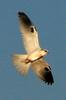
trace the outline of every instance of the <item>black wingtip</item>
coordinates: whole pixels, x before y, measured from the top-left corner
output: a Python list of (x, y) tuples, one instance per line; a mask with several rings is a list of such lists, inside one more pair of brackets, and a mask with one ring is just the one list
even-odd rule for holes
[(44, 72), (42, 76), (42, 80), (46, 82), (44, 83), (47, 83), (49, 85), (50, 84), (51, 86), (54, 82), (54, 80), (51, 72), (47, 67), (46, 69), (45, 67)]
[(32, 24), (32, 23), (30, 19), (27, 15), (26, 13), (19, 11), (18, 14), (18, 16), (22, 24), (24, 24), (26, 26), (31, 26)]
[(25, 15), (23, 16), (27, 15), (23, 12), (19, 11), (18, 13), (18, 17), (19, 16)]

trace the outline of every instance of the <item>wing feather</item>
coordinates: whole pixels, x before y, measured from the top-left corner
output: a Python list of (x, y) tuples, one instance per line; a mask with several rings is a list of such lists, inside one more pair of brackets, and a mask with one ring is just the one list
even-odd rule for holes
[(38, 38), (38, 33), (35, 27), (31, 21), (28, 17), (24, 12), (19, 12), (18, 15), (19, 15), (20, 25), (20, 30), (22, 34), (23, 39), (25, 48), (27, 52), (27, 53), (31, 53), (36, 50), (40, 49)]
[(38, 60), (32, 63), (32, 68), (36, 74), (39, 78), (47, 83), (53, 85), (51, 84), (55, 82), (54, 81), (51, 71), (51, 69), (48, 63), (42, 59), (41, 59), (39, 60)]

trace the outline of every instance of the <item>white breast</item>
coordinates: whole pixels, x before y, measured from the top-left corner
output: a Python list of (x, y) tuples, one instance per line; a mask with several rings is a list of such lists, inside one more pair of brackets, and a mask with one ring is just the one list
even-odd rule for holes
[(46, 53), (40, 50), (37, 50), (32, 53), (28, 55), (28, 59), (31, 61), (37, 60), (39, 58), (44, 56), (45, 54)]

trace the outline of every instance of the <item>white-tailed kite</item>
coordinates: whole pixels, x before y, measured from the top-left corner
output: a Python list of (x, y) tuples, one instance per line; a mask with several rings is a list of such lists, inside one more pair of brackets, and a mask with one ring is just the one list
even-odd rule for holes
[(20, 23), (20, 31), (21, 31), (24, 43), (24, 44), (27, 54), (14, 54), (13, 57), (13, 61), (17, 69), (20, 73), (25, 75), (27, 74), (30, 67), (31, 65), (31, 67), (36, 74), (39, 78), (47, 83), (52, 85), (53, 82), (54, 84), (54, 80), (52, 75), (50, 66), (43, 58), (46, 54), (47, 56), (48, 50), (42, 49), (41, 48), (39, 44), (38, 35), (37, 29), (36, 28), (32, 22), (27, 15), (23, 12), (18, 12), (18, 15)]

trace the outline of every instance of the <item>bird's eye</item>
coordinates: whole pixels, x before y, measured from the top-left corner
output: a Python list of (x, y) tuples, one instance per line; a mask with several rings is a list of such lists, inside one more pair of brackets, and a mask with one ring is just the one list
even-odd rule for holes
[(44, 51), (47, 52), (47, 50)]
[(48, 50), (43, 50), (46, 52), (48, 52)]
[(34, 31), (34, 28), (32, 27), (31, 26), (30, 30), (33, 34)]

